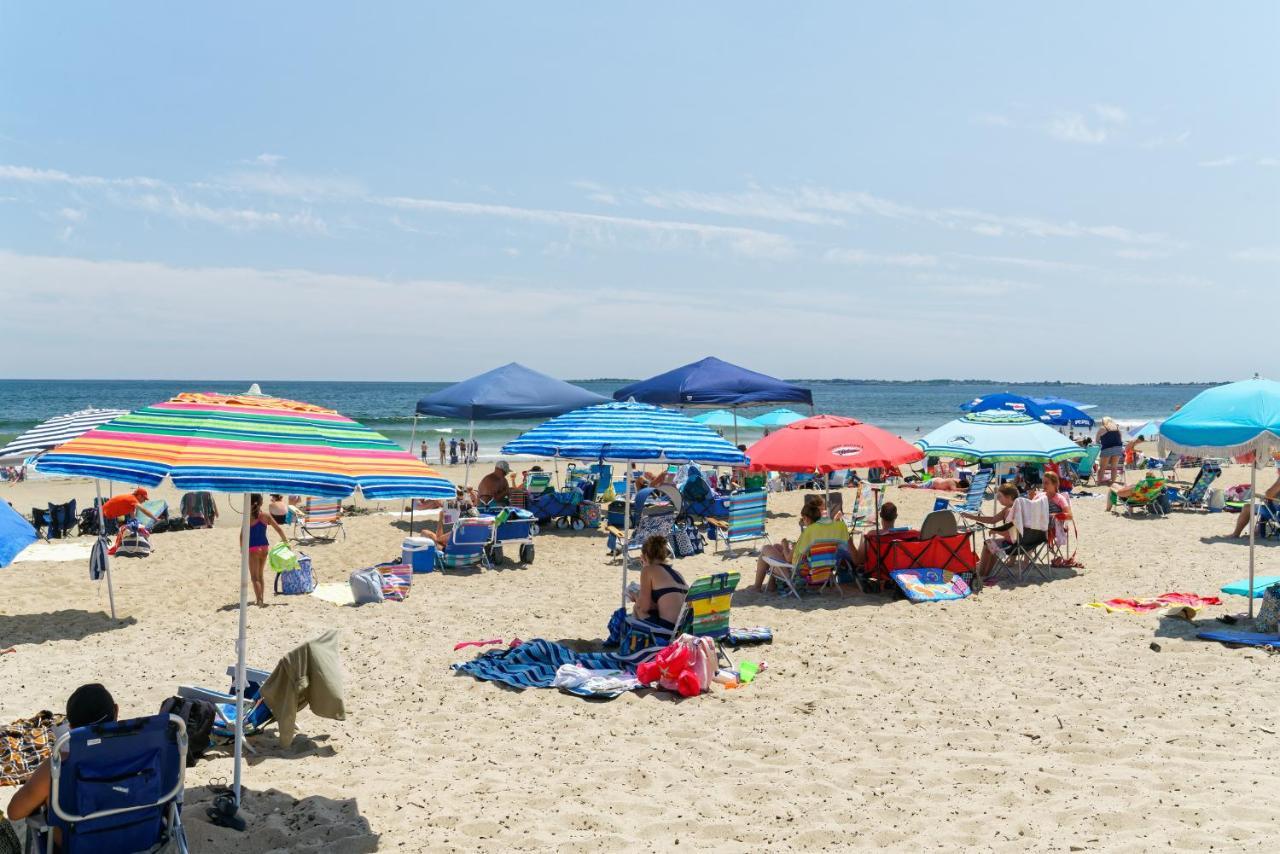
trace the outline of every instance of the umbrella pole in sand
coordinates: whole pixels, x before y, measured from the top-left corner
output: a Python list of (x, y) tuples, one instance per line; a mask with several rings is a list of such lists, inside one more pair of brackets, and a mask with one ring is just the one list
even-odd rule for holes
[[(110, 555), (105, 555), (105, 571), (107, 583), (111, 618), (115, 620), (117, 618), (114, 600), (113, 585), (111, 573), (111, 560)], [(99, 524), (99, 537), (106, 537), (99, 478), (95, 478), (95, 486), (96, 506)]]
[(235, 678), (236, 704), (233, 788), (236, 806), (241, 804), (241, 779), (244, 739), (244, 706), (249, 570), (248, 544), (250, 523), (250, 493), (245, 493), (243, 497), (243, 510), (241, 526), (241, 560), (238, 632), (236, 647), (237, 657)]
[[(410, 441), (409, 446), (409, 452), (413, 453), (416, 436), (416, 428), (418, 419), (418, 415), (415, 413), (412, 424)], [(410, 505), (409, 536), (413, 536), (414, 513), (416, 506), (416, 498), (410, 498)], [(427, 460), (423, 457), (424, 465)]]
[(471, 464), (471, 445), (473, 440), (474, 428), (474, 418), (469, 423), (468, 437), (464, 457), (466, 464), (464, 479), (464, 488), (469, 486), (469, 476)]
[(1250, 467), (1251, 474), (1250, 489), (1249, 549), (1249, 583), (1248, 594), (1249, 608), (1248, 612), (1249, 620), (1253, 620), (1254, 610), (1255, 547), (1256, 528), (1259, 516), (1256, 501), (1256, 485), (1257, 459), (1261, 451), (1255, 449)]
[(632, 473), (634, 466), (634, 461), (628, 461), (626, 479), (624, 486), (624, 537), (621, 545), (622, 567), (621, 606), (625, 614), (627, 599), (627, 572), (628, 568), (627, 561), (627, 544), (629, 540), (629, 528), (631, 504), (631, 493)]

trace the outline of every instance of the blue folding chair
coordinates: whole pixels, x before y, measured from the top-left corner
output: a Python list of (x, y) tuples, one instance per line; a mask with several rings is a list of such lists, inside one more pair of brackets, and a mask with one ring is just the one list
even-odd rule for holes
[(59, 738), (51, 754), (51, 802), (42, 822), (32, 822), (32, 851), (51, 851), (50, 833), (59, 832), (58, 854), (152, 851), (160, 846), (185, 854), (188, 850), (181, 822), (181, 809), (186, 765), (187, 739), (184, 721), (176, 715), (159, 715), (116, 722), (106, 722), (77, 728)]
[[(220, 741), (233, 741), (235, 736), (236, 702), (234, 681), (236, 666), (228, 666), (226, 673), (232, 680), (232, 685), (227, 692), (193, 686), (179, 686), (178, 695), (182, 698), (203, 700), (213, 704), (215, 712), (215, 720), (211, 732), (212, 736)], [(246, 685), (244, 702), (245, 714), (244, 733), (246, 737), (258, 734), (274, 721), (274, 715), (261, 696), (261, 688), (270, 675), (269, 671), (246, 667)], [(249, 752), (256, 752), (246, 741), (245, 746)]]
[(964, 512), (975, 513), (980, 511), (986, 492), (994, 473), (992, 469), (983, 468), (978, 470), (971, 478), (968, 490), (963, 500), (959, 502), (950, 502), (947, 508), (955, 512)]
[(453, 528), (446, 550), (437, 553), (437, 564), (442, 569), (464, 568), (474, 566), (485, 568), (492, 568), (488, 552), (494, 537), (495, 529), (495, 517), (460, 518)]

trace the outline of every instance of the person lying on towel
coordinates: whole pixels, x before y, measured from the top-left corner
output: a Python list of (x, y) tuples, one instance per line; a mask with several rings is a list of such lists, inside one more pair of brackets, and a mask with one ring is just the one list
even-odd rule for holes
[(900, 488), (921, 489), (929, 489), (943, 491), (968, 491), (970, 481), (963, 477), (957, 478), (935, 477), (927, 481), (899, 484)]

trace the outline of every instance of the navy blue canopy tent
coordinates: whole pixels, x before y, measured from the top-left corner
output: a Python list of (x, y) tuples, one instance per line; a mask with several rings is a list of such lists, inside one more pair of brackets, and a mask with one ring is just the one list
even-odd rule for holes
[[(411, 436), (410, 451), (416, 438), (416, 420), (418, 416), (436, 416), (470, 421), (468, 445), (472, 439), (475, 420), (546, 419), (588, 406), (609, 402), (608, 398), (513, 362), (422, 397), (416, 405), (414, 430)], [(469, 484), (469, 455), (465, 482)]]
[(660, 405), (675, 405), (689, 407), (726, 407), (734, 411), (741, 406), (802, 403), (813, 406), (812, 392), (808, 389), (768, 375), (749, 370), (714, 357), (707, 357), (700, 360), (644, 380), (623, 387), (614, 392), (614, 399), (621, 401), (632, 399), (638, 402)]

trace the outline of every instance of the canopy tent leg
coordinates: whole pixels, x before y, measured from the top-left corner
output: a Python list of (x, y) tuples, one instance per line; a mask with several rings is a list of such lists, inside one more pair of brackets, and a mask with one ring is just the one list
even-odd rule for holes
[(466, 447), (464, 451), (464, 459), (466, 463), (464, 478), (464, 488), (469, 487), (469, 476), (471, 465), (471, 451), (470, 451), (474, 433), (474, 418), (469, 423), (468, 437)]
[(245, 675), (249, 576), (249, 556), (248, 547), (250, 523), (250, 493), (245, 493), (243, 497), (243, 511), (241, 525), (241, 560), (238, 632), (236, 647), (237, 658), (235, 678), (236, 696), (233, 789), (236, 806), (241, 805), (243, 748), (244, 744), (244, 696), (246, 685)]
[(625, 614), (627, 602), (627, 582), (628, 568), (627, 545), (629, 540), (631, 501), (631, 494), (632, 472), (634, 468), (634, 461), (628, 461), (626, 479), (624, 486), (624, 536), (621, 546), (622, 566), (621, 581), (621, 606)]
[(1254, 592), (1255, 566), (1255, 541), (1257, 524), (1260, 515), (1258, 506), (1256, 502), (1256, 487), (1257, 459), (1261, 451), (1255, 450), (1251, 464), (1249, 538), (1249, 576), (1248, 599), (1249, 603), (1248, 616), (1251, 621), (1254, 615)]
[[(113, 581), (111, 573), (111, 560), (110, 555), (105, 555), (105, 570), (108, 592), (110, 612), (113, 621), (117, 618), (116, 610), (114, 602)], [(105, 537), (105, 525), (102, 507), (102, 502), (100, 486), (100, 480), (95, 478), (95, 489), (96, 505), (99, 524), (99, 537)]]

